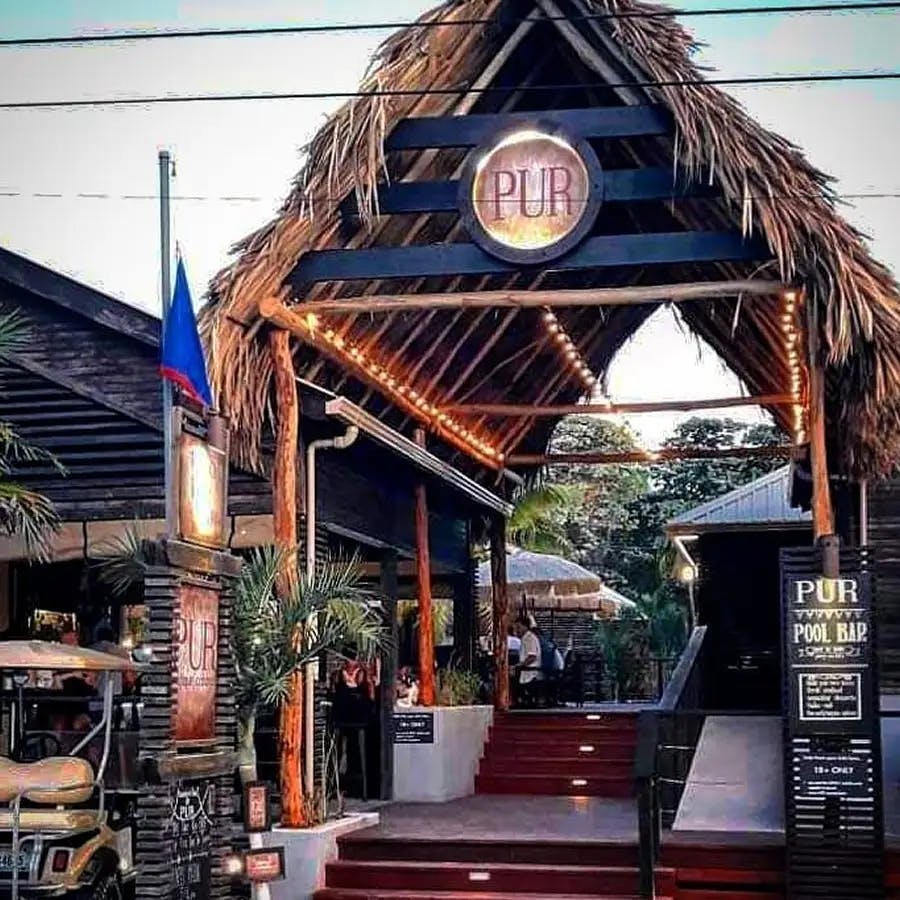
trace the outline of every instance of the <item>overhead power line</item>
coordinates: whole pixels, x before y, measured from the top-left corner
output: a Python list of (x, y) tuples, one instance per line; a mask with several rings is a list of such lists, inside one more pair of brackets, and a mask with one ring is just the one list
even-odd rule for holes
[(683, 88), (706, 85), (721, 86), (767, 86), (896, 80), (900, 79), (900, 71), (829, 72), (800, 75), (768, 75), (727, 78), (707, 78), (608, 82), (602, 81), (544, 85), (492, 86), (474, 89), (470, 85), (453, 88), (394, 89), (366, 91), (275, 92), (221, 94), (197, 94), (52, 100), (0, 101), (0, 109), (22, 109), (130, 106), (184, 103), (237, 102), (257, 101), (346, 99), (372, 97), (410, 97), (463, 95), (474, 90), (481, 94), (508, 93), (591, 89), (660, 88), (666, 87)]
[[(16, 199), (27, 198), (31, 199), (129, 201), (159, 201), (159, 195), (150, 193), (146, 194), (91, 192), (26, 191), (0, 187), (0, 199)], [(279, 196), (245, 195), (171, 195), (170, 199), (174, 202), (233, 203), (281, 203), (284, 198)], [(835, 199), (839, 201), (879, 199), (900, 199), (900, 190), (890, 191), (852, 192), (835, 194)], [(789, 195), (785, 194), (768, 195), (757, 197), (752, 195), (750, 199), (781, 200), (792, 200), (801, 197), (814, 197), (822, 195), (811, 192), (798, 192)], [(345, 201), (346, 197), (314, 195), (306, 199), (314, 203), (339, 203)], [(677, 197), (673, 199), (692, 199)]]
[[(26, 38), (0, 39), (0, 47), (68, 45), (193, 38), (243, 37), (394, 30), (411, 27), (469, 27), (494, 24), (516, 24), (525, 20), (515, 19), (468, 18), (468, 19), (423, 21), (393, 21), (354, 23), (336, 23), (220, 29), (164, 30), (150, 30)], [(728, 16), (809, 14), (893, 10), (900, 9), (900, 2), (848, 2), (840, 4), (813, 3), (784, 6), (747, 6), (726, 8), (716, 7), (691, 10), (640, 10), (567, 16), (543, 16), (540, 21), (605, 21), (626, 19), (689, 18)]]

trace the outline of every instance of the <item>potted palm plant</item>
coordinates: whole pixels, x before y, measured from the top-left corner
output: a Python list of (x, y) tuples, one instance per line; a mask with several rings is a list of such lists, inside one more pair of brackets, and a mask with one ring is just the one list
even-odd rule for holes
[[(312, 798), (301, 798), (295, 795), (301, 790), (298, 763), (286, 731), (293, 719), (287, 712), (292, 679), (325, 652), (340, 653), (345, 646), (353, 646), (360, 657), (371, 658), (383, 645), (387, 632), (374, 594), (362, 584), (358, 560), (325, 559), (311, 575), (304, 573), (292, 580), (286, 592), (279, 592), (275, 587), (293, 551), (264, 547), (252, 550), (236, 583), (234, 609), (234, 650), (238, 677), (237, 692), (240, 725), (242, 777), (255, 778), (254, 732), (257, 712), (263, 705), (280, 709), (280, 785), (282, 798), (294, 791), (294, 808), (318, 809)], [(291, 826), (308, 823), (283, 822)]]

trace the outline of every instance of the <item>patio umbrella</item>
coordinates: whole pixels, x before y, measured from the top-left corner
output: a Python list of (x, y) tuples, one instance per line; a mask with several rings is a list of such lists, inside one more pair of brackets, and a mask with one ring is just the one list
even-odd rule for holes
[[(511, 608), (515, 609), (524, 595), (530, 609), (579, 611), (595, 613), (609, 617), (618, 616), (624, 609), (636, 607), (633, 602), (603, 583), (598, 576), (578, 564), (557, 555), (537, 553), (514, 547), (507, 547), (507, 572), (508, 592)], [(478, 566), (479, 595), (482, 600), (490, 600), (492, 586), (490, 564), (488, 560)]]

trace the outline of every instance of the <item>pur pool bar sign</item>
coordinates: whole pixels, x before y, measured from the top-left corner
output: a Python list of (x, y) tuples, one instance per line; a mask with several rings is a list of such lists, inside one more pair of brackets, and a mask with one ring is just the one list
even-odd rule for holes
[(476, 150), (468, 162), (461, 181), (459, 201), (464, 223), (473, 239), (489, 253), (507, 261), (520, 264), (537, 263), (564, 255), (585, 237), (593, 224), (602, 199), (602, 171), (594, 151), (586, 141), (572, 139), (553, 129), (537, 126), (494, 137)]
[(871, 677), (871, 603), (867, 575), (862, 573), (853, 577), (827, 578), (797, 578), (789, 580), (786, 638), (790, 670), (790, 712), (795, 728), (821, 731), (853, 729), (864, 725), (872, 714), (869, 700)]

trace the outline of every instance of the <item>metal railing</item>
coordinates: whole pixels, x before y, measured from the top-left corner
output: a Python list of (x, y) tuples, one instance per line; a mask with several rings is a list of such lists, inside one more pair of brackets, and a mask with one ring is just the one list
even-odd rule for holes
[(641, 897), (650, 900), (655, 897), (655, 869), (659, 856), (662, 828), (672, 823), (682, 795), (703, 722), (703, 683), (702, 676), (706, 627), (701, 626), (694, 629), (687, 645), (656, 707), (641, 711), (638, 720), (638, 736), (634, 769), (638, 814), (640, 889)]

